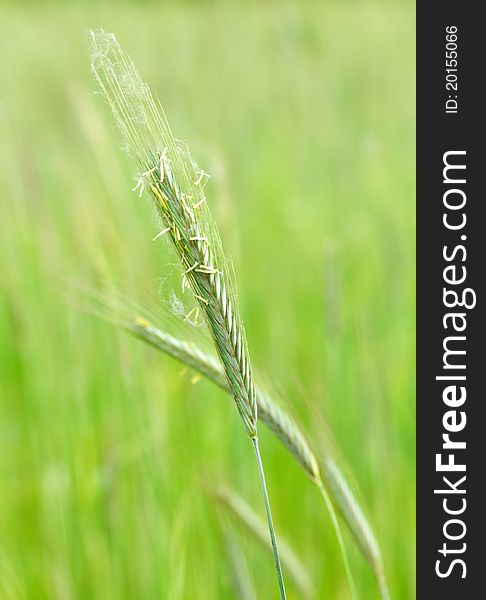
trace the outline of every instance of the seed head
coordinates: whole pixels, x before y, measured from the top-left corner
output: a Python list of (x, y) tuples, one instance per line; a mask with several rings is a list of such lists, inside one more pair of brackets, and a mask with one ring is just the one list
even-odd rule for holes
[(183, 268), (182, 289), (191, 289), (198, 307), (185, 316), (188, 321), (196, 321), (201, 312), (210, 331), (229, 386), (247, 431), (251, 438), (256, 438), (257, 407), (252, 374), (245, 334), (239, 312), (232, 271), (224, 255), (218, 229), (211, 218), (204, 191), (208, 176), (193, 161), (187, 147), (175, 140), (160, 104), (143, 81), (130, 57), (119, 45), (114, 35), (100, 30), (90, 32), (92, 71), (123, 135), (128, 149), (138, 165), (140, 174), (134, 189), (141, 196), (148, 192), (161, 223), (160, 234), (169, 236), (178, 254)]

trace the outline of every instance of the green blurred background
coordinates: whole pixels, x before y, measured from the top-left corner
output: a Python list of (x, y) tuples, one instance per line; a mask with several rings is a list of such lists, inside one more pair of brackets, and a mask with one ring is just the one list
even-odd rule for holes
[[(156, 230), (146, 204), (131, 193), (135, 173), (91, 77), (85, 31), (92, 26), (114, 31), (164, 105), (177, 137), (188, 139), (199, 164), (212, 175), (207, 195), (227, 249), (234, 259), (252, 361), (288, 399), (287, 405), (319, 442), (330, 439), (340, 465), (350, 477), (381, 543), (392, 598), (414, 598), (415, 525), (414, 272), (415, 15), (413, 2), (134, 2), (0, 3), (0, 83), (0, 599), (234, 598), (226, 551), (214, 515), (214, 505), (200, 486), (225, 480), (263, 515), (263, 507), (251, 449), (232, 401), (206, 381), (193, 385), (177, 364), (65, 300), (72, 282), (106, 281), (140, 299), (157, 287), (167, 265), (160, 246), (150, 241)], [(261, 441), (276, 526), (312, 572), (321, 599), (349, 597), (335, 536), (318, 493), (284, 449), (261, 427)], [(234, 531), (249, 563), (259, 598), (275, 598), (277, 590), (271, 554), (238, 529)], [(373, 575), (345, 532), (359, 598), (378, 598)], [(289, 598), (300, 597), (287, 577)]]

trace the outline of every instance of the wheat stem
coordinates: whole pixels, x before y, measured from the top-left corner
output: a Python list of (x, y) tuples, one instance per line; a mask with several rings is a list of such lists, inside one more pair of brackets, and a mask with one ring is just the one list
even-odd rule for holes
[[(269, 537), (267, 524), (242, 497), (224, 485), (206, 488), (208, 494), (212, 496), (228, 511), (229, 515), (243, 525), (246, 529), (258, 542), (267, 547), (271, 547), (271, 541)], [(279, 556), (283, 567), (293, 581), (299, 591), (299, 598), (315, 598), (315, 593), (312, 578), (307, 569), (290, 545), (279, 534)]]
[(351, 571), (348, 558), (343, 539), (340, 526), (332, 503), (328, 493), (320, 477), (316, 480), (316, 484), (323, 498), (331, 519), (338, 543), (343, 561), (346, 578), (352, 600), (356, 600), (356, 595), (353, 577)]
[[(271, 541), (269, 537), (267, 524), (243, 498), (225, 485), (220, 485), (215, 488), (207, 489), (208, 494), (214, 497), (228, 512), (231, 517), (239, 522), (258, 542), (266, 547), (271, 547)], [(307, 568), (287, 542), (279, 535), (279, 556), (283, 567), (293, 581), (299, 591), (299, 598), (315, 598), (315, 591), (312, 578)]]
[(390, 600), (390, 596), (383, 568), (380, 566), (378, 570), (375, 570), (375, 575), (377, 579), (379, 587), (382, 600)]
[(383, 562), (379, 545), (368, 521), (337, 464), (328, 456), (325, 462), (325, 476), (336, 503), (359, 547), (373, 569), (379, 587), (382, 600), (389, 600), (389, 594), (384, 573)]
[(282, 571), (275, 534), (269, 499), (268, 494), (263, 466), (259, 448), (258, 437), (253, 437), (252, 441), (255, 453), (263, 496), (272, 548), (279, 586), (281, 600), (286, 600), (286, 594)]

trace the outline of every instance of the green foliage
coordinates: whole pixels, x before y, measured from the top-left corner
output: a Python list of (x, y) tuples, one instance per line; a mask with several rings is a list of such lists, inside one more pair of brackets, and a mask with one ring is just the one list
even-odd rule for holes
[[(339, 465), (346, 464), (380, 543), (392, 599), (414, 597), (414, 15), (411, 3), (323, 3), (173, 3), (3, 4), (0, 73), (0, 265), (0, 495), (0, 598), (233, 598), (225, 551), (207, 499), (197, 486), (204, 473), (225, 479), (254, 506), (260, 506), (259, 491), (239, 418), (224, 392), (203, 381), (193, 386), (177, 364), (65, 301), (64, 293), (71, 280), (111, 282), (142, 303), (155, 287), (165, 262), (159, 244), (149, 241), (158, 231), (143, 202), (133, 194), (132, 164), (115, 145), (109, 119), (103, 117), (88, 66), (86, 30), (97, 25), (116, 32), (163, 101), (175, 131), (190, 142), (194, 157), (213, 177), (205, 189), (226, 248), (236, 264), (242, 314), (253, 359), (290, 398), (292, 410), (311, 430), (314, 414), (324, 414), (339, 452)], [(277, 526), (312, 573), (318, 597), (347, 598), (347, 587), (337, 543), (319, 495), (278, 442), (261, 430), (270, 494)], [(242, 546), (260, 598), (272, 598), (275, 592), (273, 566), (242, 539)], [(366, 563), (346, 538), (358, 597), (376, 598), (376, 585)], [(316, 426), (317, 439), (328, 434)], [(289, 597), (297, 596), (289, 579)]]

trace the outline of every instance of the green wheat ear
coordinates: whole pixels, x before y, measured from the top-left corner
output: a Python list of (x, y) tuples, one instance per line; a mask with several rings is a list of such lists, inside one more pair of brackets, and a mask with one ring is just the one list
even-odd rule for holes
[(285, 590), (257, 437), (257, 404), (245, 333), (238, 309), (235, 287), (230, 268), (223, 252), (218, 230), (210, 215), (204, 191), (207, 176), (192, 160), (188, 150), (176, 142), (162, 108), (140, 76), (129, 56), (119, 45), (114, 35), (100, 30), (90, 32), (92, 71), (112, 111), (129, 150), (139, 167), (139, 180), (134, 189), (139, 191), (139, 195), (148, 192), (161, 223), (160, 235), (168, 234), (177, 252), (183, 269), (182, 290), (191, 289), (197, 304), (194, 310), (194, 319), (201, 312), (210, 331), (230, 389), (247, 432), (253, 442), (264, 499), (281, 597), (285, 599)]
[(257, 408), (253, 380), (244, 329), (239, 314), (231, 268), (225, 258), (217, 228), (210, 216), (204, 192), (207, 175), (194, 164), (187, 148), (177, 143), (161, 107), (141, 78), (134, 64), (118, 43), (114, 35), (99, 31), (91, 32), (92, 64), (93, 72), (124, 136), (129, 151), (138, 164), (141, 175), (135, 188), (141, 196), (147, 190), (162, 225), (159, 236), (166, 233), (171, 239), (183, 266), (182, 290), (191, 289), (198, 305), (192, 317), (197, 319), (197, 313), (202, 312), (212, 335), (235, 401), (249, 436), (254, 439), (257, 434)]

